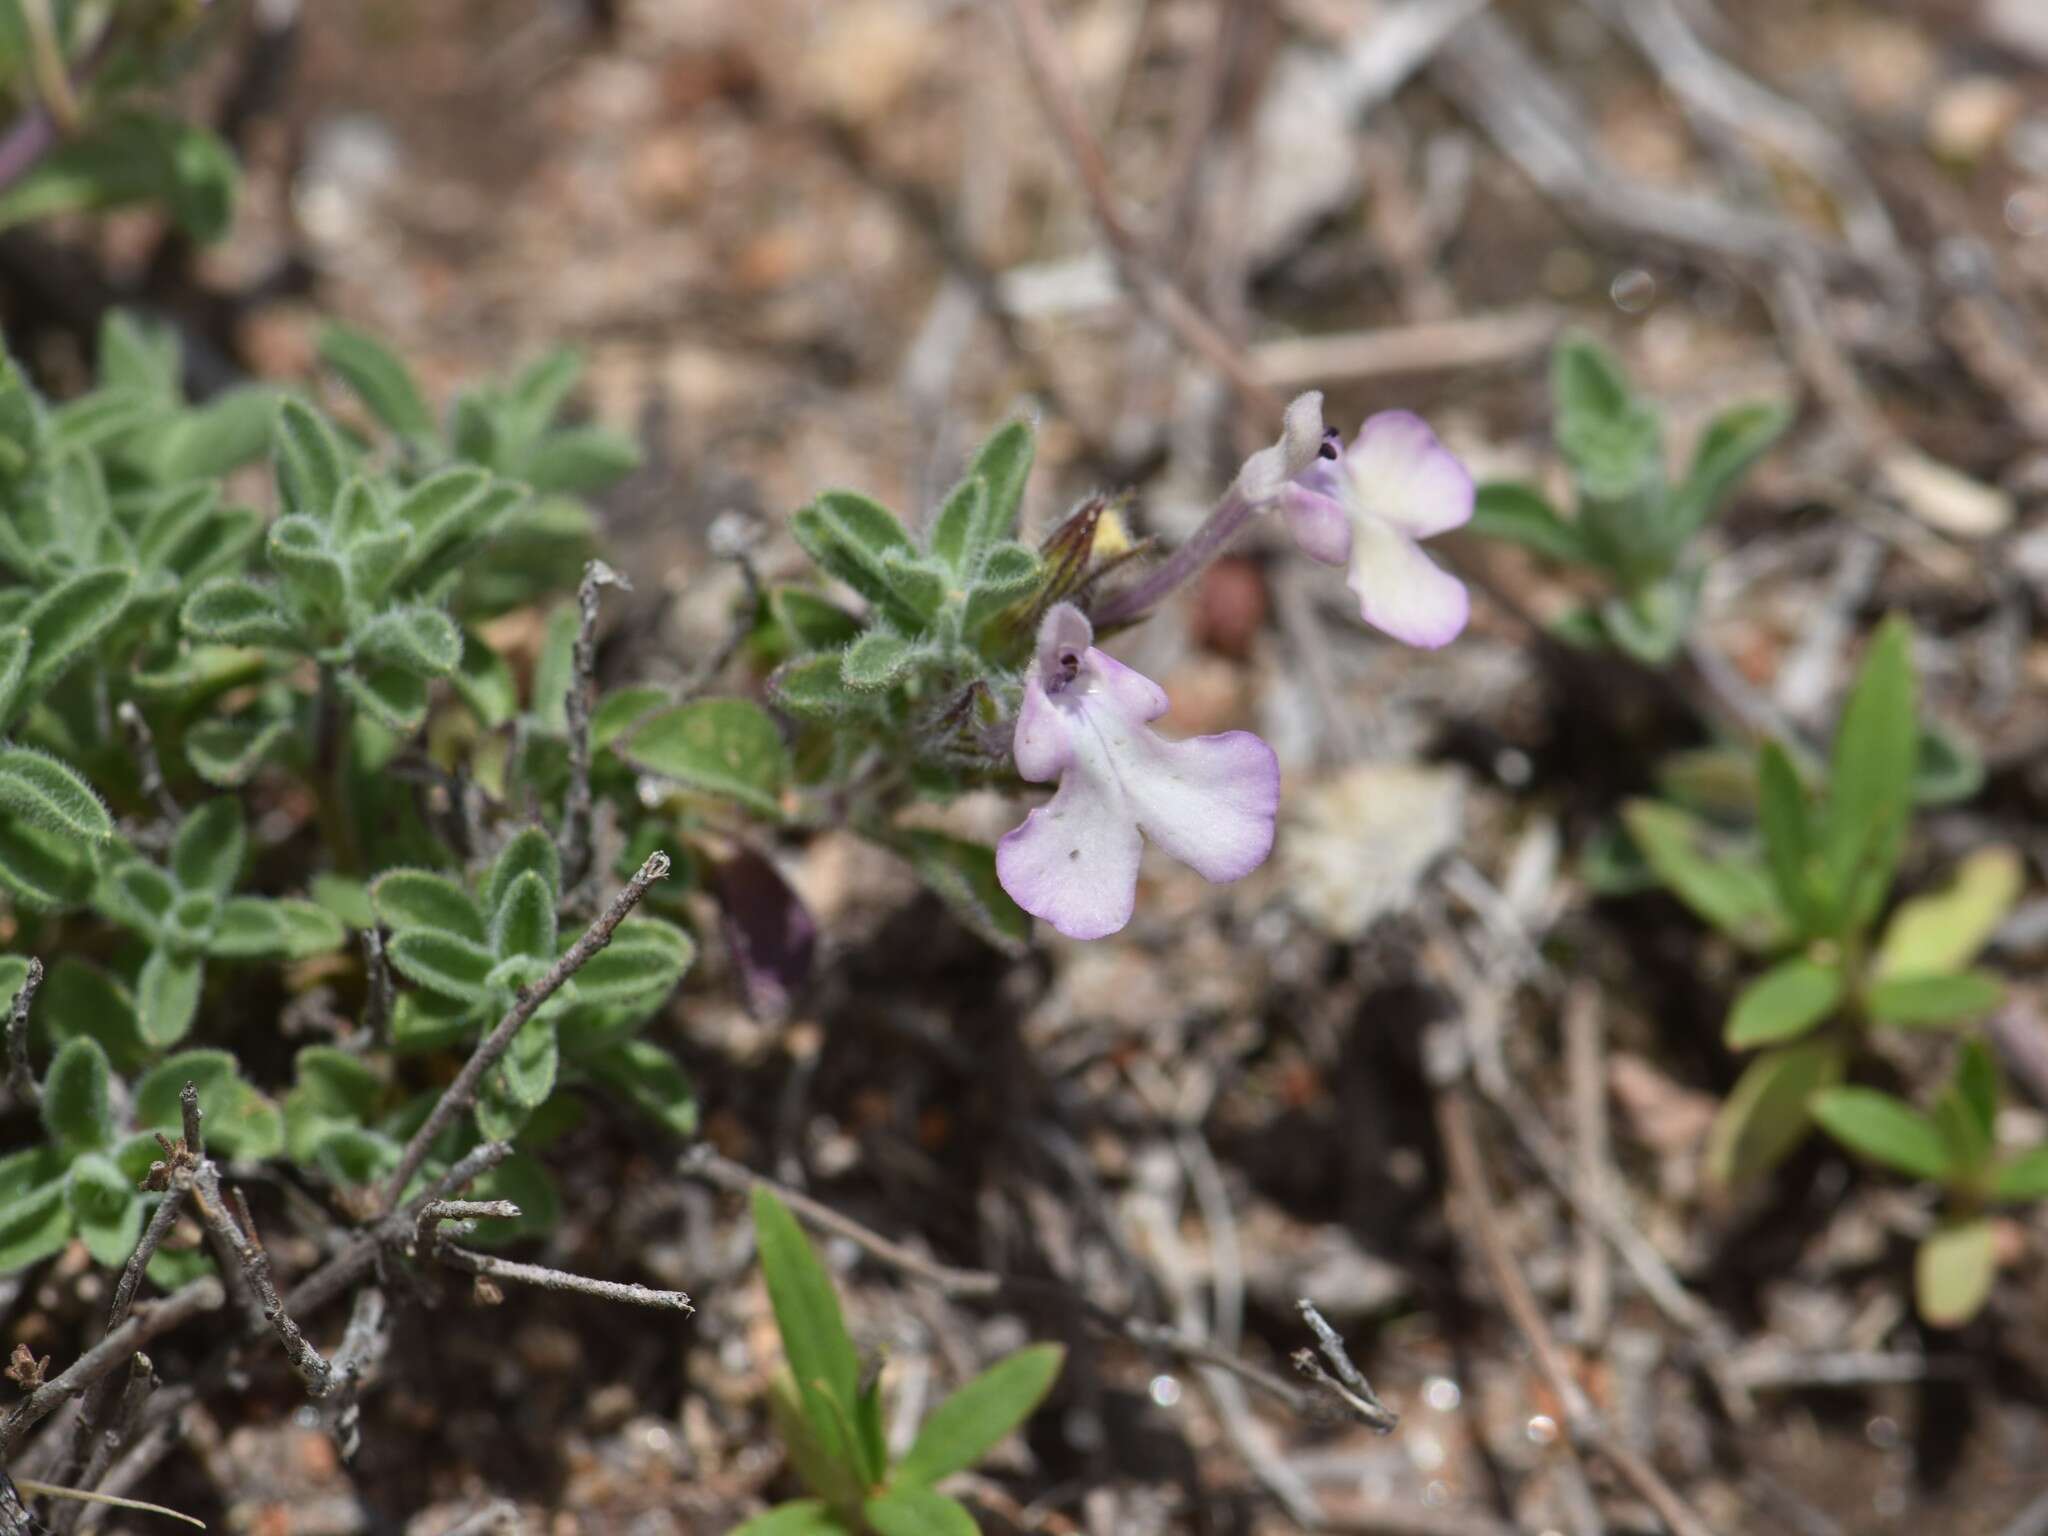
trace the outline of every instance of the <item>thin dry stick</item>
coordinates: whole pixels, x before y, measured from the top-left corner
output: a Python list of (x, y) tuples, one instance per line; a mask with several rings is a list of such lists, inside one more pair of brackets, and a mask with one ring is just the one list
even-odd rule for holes
[(520, 1207), (508, 1200), (489, 1201), (433, 1200), (421, 1207), (415, 1229), (415, 1244), (422, 1256), (430, 1252), (438, 1238), (437, 1228), (441, 1222), (448, 1220), (469, 1220), (483, 1218), (516, 1219), (521, 1215)]
[(683, 1156), (681, 1171), (741, 1195), (762, 1188), (776, 1195), (796, 1215), (814, 1227), (842, 1236), (891, 1268), (928, 1282), (951, 1300), (1052, 1299), (1079, 1310), (1088, 1321), (1108, 1334), (1120, 1336), (1144, 1351), (1173, 1357), (1186, 1363), (1219, 1367), (1280, 1401), (1297, 1414), (1314, 1418), (1324, 1409), (1323, 1397), (1172, 1327), (1119, 1315), (1090, 1301), (1065, 1284), (1003, 1275), (989, 1271), (962, 1269), (936, 1262), (882, 1235), (809, 1196), (725, 1158), (701, 1143)]
[(5, 1464), (27, 1430), (67, 1400), (89, 1388), (144, 1343), (202, 1313), (219, 1309), (226, 1293), (218, 1279), (208, 1276), (195, 1280), (168, 1297), (139, 1311), (74, 1362), (72, 1366), (31, 1393), (0, 1425), (0, 1466)]
[(507, 1280), (547, 1290), (580, 1294), (615, 1302), (686, 1313), (695, 1311), (689, 1297), (683, 1292), (651, 1289), (635, 1283), (624, 1283), (601, 1280), (535, 1265), (505, 1260), (442, 1242), (434, 1249), (434, 1257), (442, 1263), (496, 1280)]
[[(1317, 1340), (1317, 1350), (1301, 1349), (1291, 1357), (1296, 1369), (1337, 1398), (1350, 1412), (1379, 1433), (1389, 1433), (1398, 1425), (1399, 1416), (1380, 1401), (1363, 1372), (1354, 1364), (1342, 1339), (1309, 1298), (1299, 1298), (1295, 1306)], [(1317, 1357), (1318, 1351), (1329, 1364), (1327, 1371)]]
[(565, 701), (570, 757), (570, 776), (564, 802), (560, 839), (563, 889), (575, 889), (588, 871), (591, 852), (592, 791), (590, 781), (592, 756), (591, 717), (596, 695), (596, 629), (602, 588), (613, 585), (630, 592), (630, 583), (602, 560), (588, 561), (578, 588), (579, 628), (573, 647), (572, 677)]
[(367, 1228), (345, 1249), (297, 1285), (286, 1298), (287, 1305), (297, 1316), (308, 1316), (331, 1302), (372, 1269), (381, 1251), (402, 1247), (414, 1231), (411, 1225), (419, 1210), (429, 1203), (455, 1194), (504, 1161), (513, 1150), (509, 1142), (485, 1142), (467, 1153), (426, 1191), (400, 1209)]
[(667, 876), (672, 864), (667, 854), (655, 851), (584, 934), (515, 1005), (480, 1044), (407, 1145), (388, 1184), (383, 1203), (387, 1212), (398, 1206), (406, 1188), (443, 1132), (472, 1106), (487, 1074), (505, 1054), (522, 1025), (566, 982), (608, 944), (616, 928), (638, 904), (652, 883)]
[(385, 952), (381, 931), (375, 926), (363, 930), (360, 935), (366, 975), (366, 1003), (363, 1024), (372, 1039), (381, 1044), (388, 1044), (388, 1036), (395, 1006), (395, 987)]
[(1263, 419), (1278, 419), (1284, 402), (1260, 378), (1236, 346), (1161, 269), (1122, 214), (1103, 153), (1089, 125), (1059, 39), (1042, 0), (1005, 0), (1033, 91), (1046, 118), (1072, 164), (1125, 286), (1184, 346), (1226, 378), (1247, 408)]
[(44, 968), (39, 958), (29, 957), (25, 982), (12, 1000), (6, 1028), (7, 1073), (10, 1092), (16, 1102), (33, 1109), (40, 1107), (40, 1090), (31, 1071), (27, 1049), (27, 1030), (29, 1011), (44, 975)]
[[(1563, 1001), (1562, 1022), (1572, 1109), (1573, 1179), (1592, 1204), (1603, 1200), (1608, 1180), (1609, 1157), (1606, 1102), (1604, 1029), (1598, 985), (1583, 979), (1572, 986)], [(1572, 1274), (1573, 1332), (1580, 1343), (1597, 1341), (1606, 1333), (1611, 1309), (1611, 1276), (1607, 1243), (1597, 1224), (1582, 1211), (1575, 1211), (1575, 1256)]]
[(1274, 340), (1251, 347), (1248, 360), (1259, 378), (1273, 388), (1284, 390), (1393, 375), (1408, 375), (1507, 365), (1546, 352), (1565, 322), (1564, 312), (1550, 306), (1538, 305), (1490, 314), (1419, 322), (1407, 325)]
[(291, 1364), (313, 1398), (324, 1398), (335, 1388), (335, 1375), (324, 1356), (307, 1340), (290, 1315), (276, 1288), (268, 1255), (256, 1235), (253, 1223), (239, 1222), (221, 1191), (218, 1166), (204, 1159), (181, 1178), (203, 1220), (224, 1250), (233, 1255), (255, 1296), (263, 1316), (277, 1334)]
[(131, 700), (124, 700), (116, 708), (116, 717), (129, 733), (134, 745), (142, 795), (156, 806), (159, 815), (168, 828), (176, 825), (182, 814), (181, 808), (168, 792), (152, 731), (140, 710)]
[(1502, 1305), (1529, 1348), (1539, 1372), (1562, 1406), (1567, 1428), (1576, 1446), (1605, 1459), (1650, 1506), (1674, 1536), (1714, 1536), (1711, 1529), (1640, 1455), (1608, 1430), (1574, 1376), (1515, 1260), (1502, 1233), (1474, 1131), (1469, 1101), (1462, 1087), (1445, 1083), (1436, 1090), (1436, 1117), (1449, 1168), (1452, 1188), (1464, 1209), (1467, 1228), (1476, 1243)]

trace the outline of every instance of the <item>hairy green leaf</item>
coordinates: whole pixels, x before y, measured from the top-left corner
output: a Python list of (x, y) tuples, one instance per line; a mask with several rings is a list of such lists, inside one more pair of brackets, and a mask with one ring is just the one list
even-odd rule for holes
[(624, 744), (624, 757), (641, 771), (681, 782), (690, 788), (732, 799), (768, 818), (780, 817), (780, 795), (789, 775), (789, 755), (773, 719), (753, 703), (741, 699), (721, 698), (695, 701), (648, 717)]
[(370, 411), (383, 425), (402, 437), (421, 441), (433, 437), (434, 420), (408, 367), (389, 349), (366, 332), (332, 323), (323, 330), (318, 341), (319, 356), (342, 377)]
[(32, 748), (0, 747), (0, 810), (70, 839), (90, 844), (111, 840), (115, 826), (103, 803), (82, 776), (60, 760)]
[(106, 1053), (97, 1040), (85, 1036), (68, 1039), (55, 1055), (42, 1084), (41, 1118), (47, 1133), (68, 1149), (100, 1149), (110, 1145), (113, 1134), (109, 1085), (110, 1067)]

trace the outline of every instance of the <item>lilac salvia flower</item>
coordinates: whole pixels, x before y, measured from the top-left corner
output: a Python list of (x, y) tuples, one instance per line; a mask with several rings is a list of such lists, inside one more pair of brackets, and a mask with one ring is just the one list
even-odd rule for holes
[(1054, 797), (1001, 839), (997, 849), (998, 879), (1017, 904), (1072, 939), (1099, 938), (1124, 928), (1133, 910), (1142, 842), (1145, 836), (1213, 883), (1240, 879), (1264, 861), (1272, 849), (1279, 792), (1279, 764), (1270, 746), (1244, 730), (1169, 742), (1148, 727), (1169, 705), (1159, 685), (1093, 647), (1093, 628), (1078, 608), (1062, 602), (1045, 614), (1014, 735), (1017, 772), (1029, 782), (1059, 781)]
[[(1473, 515), (1474, 485), (1470, 474), (1418, 415), (1397, 409), (1369, 416), (1347, 448), (1333, 428), (1323, 435), (1319, 456), (1272, 492), (1299, 547), (1313, 559), (1350, 568), (1347, 584), (1358, 597), (1363, 620), (1401, 642), (1428, 649), (1443, 646), (1462, 632), (1469, 616), (1469, 596), (1463, 583), (1441, 569), (1421, 550), (1420, 541), (1463, 525)], [(1304, 395), (1290, 408), (1286, 434), (1269, 454), (1290, 465), (1299, 458), (1287, 452), (1305, 428), (1294, 416), (1309, 400), (1320, 419), (1320, 397)]]

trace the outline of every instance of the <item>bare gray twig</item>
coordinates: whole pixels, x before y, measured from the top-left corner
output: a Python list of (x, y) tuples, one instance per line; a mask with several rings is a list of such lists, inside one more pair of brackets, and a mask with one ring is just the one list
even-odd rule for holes
[(588, 1295), (599, 1299), (685, 1313), (695, 1311), (689, 1297), (683, 1292), (651, 1289), (637, 1284), (605, 1281), (540, 1266), (501, 1259), (443, 1242), (434, 1248), (435, 1259), (467, 1272), (497, 1280), (508, 1280), (548, 1290)]
[(113, 1330), (63, 1372), (33, 1391), (0, 1425), (0, 1465), (10, 1457), (26, 1431), (67, 1400), (86, 1390), (129, 1356), (138, 1346), (202, 1313), (219, 1309), (226, 1295), (219, 1280), (206, 1275), (160, 1301), (136, 1311), (120, 1328)]
[(510, 1200), (487, 1201), (454, 1201), (432, 1200), (420, 1208), (415, 1229), (415, 1244), (423, 1258), (431, 1252), (438, 1238), (437, 1228), (441, 1222), (448, 1220), (469, 1220), (482, 1218), (515, 1219), (521, 1214), (520, 1208)]
[(655, 852), (605, 910), (535, 985), (522, 994), (516, 1004), (483, 1040), (408, 1143), (386, 1187), (383, 1205), (387, 1212), (398, 1206), (405, 1190), (440, 1136), (473, 1104), (487, 1074), (505, 1054), (519, 1030), (550, 997), (610, 941), (613, 933), (654, 882), (667, 876), (672, 863), (665, 853)]
[(572, 891), (587, 875), (591, 853), (591, 717), (596, 695), (596, 629), (602, 589), (611, 585), (630, 592), (630, 582), (604, 562), (593, 559), (587, 563), (578, 589), (579, 627), (573, 647), (572, 679), (565, 699), (571, 772), (564, 802), (560, 839), (563, 889)]
[(281, 1299), (272, 1276), (269, 1256), (255, 1233), (254, 1225), (240, 1222), (223, 1196), (217, 1165), (203, 1158), (179, 1179), (189, 1192), (201, 1217), (222, 1248), (233, 1255), (256, 1298), (264, 1318), (275, 1331), (294, 1370), (314, 1399), (328, 1396), (336, 1386), (335, 1374), (325, 1357), (305, 1338)]
[(40, 1089), (31, 1071), (27, 1049), (27, 1028), (30, 1009), (44, 975), (44, 968), (39, 958), (31, 956), (27, 962), (27, 973), (24, 983), (12, 1000), (6, 1028), (7, 1073), (10, 1092), (16, 1101), (32, 1109), (40, 1107)]
[[(1351, 1359), (1342, 1338), (1326, 1320), (1312, 1300), (1304, 1297), (1297, 1300), (1296, 1307), (1317, 1340), (1317, 1350), (1299, 1349), (1291, 1357), (1296, 1369), (1333, 1395), (1360, 1420), (1379, 1433), (1389, 1433), (1397, 1426), (1400, 1416), (1381, 1402), (1367, 1379)], [(1327, 1371), (1317, 1357), (1318, 1351), (1329, 1364)]]

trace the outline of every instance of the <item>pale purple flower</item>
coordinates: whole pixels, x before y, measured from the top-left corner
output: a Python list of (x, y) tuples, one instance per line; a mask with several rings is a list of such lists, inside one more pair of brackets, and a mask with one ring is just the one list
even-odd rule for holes
[[(1438, 567), (1422, 550), (1419, 541), (1464, 525), (1472, 516), (1474, 488), (1471, 476), (1421, 418), (1407, 411), (1388, 411), (1369, 416), (1347, 449), (1334, 429), (1321, 433), (1320, 454), (1268, 493), (1286, 516), (1292, 536), (1305, 554), (1324, 563), (1349, 567), (1348, 585), (1359, 598), (1362, 619), (1399, 641), (1427, 649), (1445, 645), (1462, 631), (1470, 614), (1465, 585)], [(1301, 458), (1294, 450), (1306, 427), (1306, 411), (1312, 409), (1320, 426), (1320, 396), (1304, 395), (1290, 408), (1282, 442), (1261, 453), (1273, 456), (1269, 469), (1292, 468)], [(1253, 473), (1253, 461), (1248, 461), (1240, 485)], [(1256, 477), (1263, 487), (1271, 476), (1263, 470)]]
[(1271, 747), (1250, 732), (1236, 731), (1173, 742), (1148, 728), (1169, 706), (1157, 684), (1094, 648), (1088, 619), (1071, 604), (1057, 604), (1044, 615), (1015, 733), (1014, 756), (1019, 775), (1031, 782), (1059, 781), (1055, 796), (999, 841), (996, 858), (1000, 882), (1018, 905), (1071, 938), (1090, 939), (1118, 932), (1132, 916), (1143, 836), (1214, 883), (1240, 879), (1265, 860), (1272, 848), (1279, 793), (1279, 766)]

